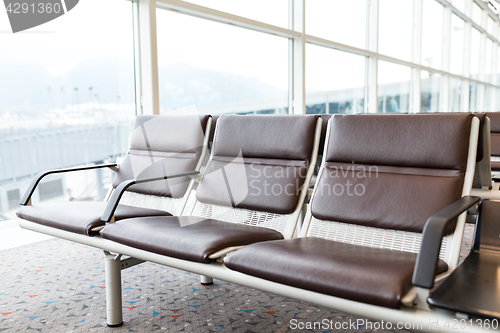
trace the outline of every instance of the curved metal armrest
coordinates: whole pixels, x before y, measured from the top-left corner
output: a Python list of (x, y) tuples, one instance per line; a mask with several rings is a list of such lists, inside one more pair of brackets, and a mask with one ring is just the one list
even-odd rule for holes
[(124, 192), (131, 186), (137, 184), (167, 179), (189, 176), (198, 175), (200, 171), (188, 171), (190, 172), (185, 172), (158, 177), (149, 178), (141, 179), (134, 179), (125, 181), (119, 184), (113, 192), (111, 197), (103, 214), (101, 218), (101, 221), (108, 223), (112, 218), (120, 200)]
[(413, 285), (424, 288), (429, 289), (433, 288), (436, 269), (438, 261), (442, 238), (447, 227), (450, 223), (462, 213), (477, 203), (481, 197), (468, 196), (464, 196), (429, 218), (426, 223), (424, 228), (420, 250), (418, 254), (412, 280)]
[(41, 179), (50, 174), (62, 173), (69, 172), (86, 170), (102, 168), (108, 167), (115, 171), (117, 170), (117, 163), (107, 163), (109, 164), (96, 165), (79, 167), (60, 169), (44, 171), (36, 175), (34, 179), (31, 182), (28, 188), (20, 201), (20, 205), (26, 206), (30, 203), (31, 197), (34, 191), (41, 180)]

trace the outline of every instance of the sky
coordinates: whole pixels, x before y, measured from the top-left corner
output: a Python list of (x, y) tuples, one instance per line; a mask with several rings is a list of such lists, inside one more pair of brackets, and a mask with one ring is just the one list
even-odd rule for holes
[(0, 55), (0, 61), (7, 59), (15, 59), (19, 61), (34, 62), (42, 64), (55, 76), (64, 73), (85, 59), (94, 58), (106, 58), (119, 57), (126, 47), (132, 51), (132, 32), (130, 22), (132, 18), (131, 2), (122, 0), (81, 0), (74, 9), (54, 20), (23, 32), (12, 34), (6, 11), (0, 7), (0, 44), (2, 48)]

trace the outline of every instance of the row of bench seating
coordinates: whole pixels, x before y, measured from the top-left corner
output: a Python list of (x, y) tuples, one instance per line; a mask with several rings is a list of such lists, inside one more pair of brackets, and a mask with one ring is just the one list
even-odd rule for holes
[[(113, 184), (114, 190), (107, 203), (64, 203), (31, 205), (30, 197), (41, 178), (53, 171), (39, 175), (23, 199), (23, 207), (18, 214), (22, 227), (100, 248), (105, 252), (108, 326), (122, 324), (120, 270), (144, 261), (150, 261), (201, 274), (202, 282), (209, 283), (213, 277), (372, 318), (395, 322), (426, 322), (433, 319), (448, 319), (454, 315), (429, 309), (427, 298), (431, 289), (457, 267), (466, 213), (480, 198), (470, 196), (474, 175), (480, 121), (473, 114), (364, 115), (334, 115), (325, 128), (321, 165), (310, 201), (303, 210), (321, 144), (322, 120), (319, 116), (221, 116), (211, 132), (211, 117), (175, 116), (138, 116), (131, 137), (129, 151), (121, 165), (103, 165), (118, 171)], [(195, 176), (201, 168), (211, 133), (215, 131), (211, 155), (201, 178)]]

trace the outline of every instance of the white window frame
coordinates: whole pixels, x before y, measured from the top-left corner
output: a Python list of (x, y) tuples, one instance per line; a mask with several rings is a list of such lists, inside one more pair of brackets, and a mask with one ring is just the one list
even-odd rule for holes
[[(479, 79), (470, 79), (470, 34), (473, 27), (481, 32), (481, 54), (484, 61), (486, 37), (493, 40), (492, 70), (496, 77), (499, 66), (496, 62), (499, 43), (500, 18), (481, 0), (467, 0), (464, 14), (446, 0), (435, 0), (444, 6), (442, 64), (440, 70), (424, 66), (421, 62), (422, 28), (422, 0), (413, 0), (412, 58), (408, 61), (378, 53), (378, 30), (379, 0), (367, 0), (367, 19), (366, 48), (359, 48), (307, 34), (305, 27), (305, 0), (289, 0), (289, 27), (284, 28), (206, 7), (179, 0), (134, 0), (134, 27), (137, 109), (139, 114), (159, 114), (158, 59), (156, 29), (156, 8), (170, 10), (184, 14), (269, 34), (280, 36), (289, 39), (289, 113), (306, 114), (305, 78), (306, 64), (306, 43), (360, 55), (366, 56), (365, 91), (365, 113), (378, 113), (377, 79), (378, 75), (378, 59), (410, 67), (412, 72), (410, 99), (410, 112), (420, 112), (421, 71), (426, 70), (441, 74), (441, 85), (439, 111), (444, 112), (449, 109), (450, 78), (454, 77), (463, 80), (462, 92), (461, 111), (468, 111), (470, 82), (476, 82), (478, 86), (479, 109), (491, 109), (496, 103), (497, 93), (492, 94), (489, 106), (484, 103), (484, 87), (488, 86), (496, 92), (500, 85), (496, 78), (493, 83), (485, 82), (485, 65), (481, 63)], [(457, 15), (466, 22), (464, 46), (464, 71), (461, 76), (449, 72), (451, 24), (451, 14)], [(473, 1), (483, 10), (482, 15), (483, 24), (478, 24), (472, 21), (471, 17)], [(492, 35), (484, 27), (489, 17), (493, 18), (495, 23)]]

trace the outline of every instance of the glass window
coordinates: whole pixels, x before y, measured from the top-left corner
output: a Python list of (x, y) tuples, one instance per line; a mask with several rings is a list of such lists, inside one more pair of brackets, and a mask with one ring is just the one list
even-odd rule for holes
[(462, 96), (462, 80), (458, 79), (459, 78), (450, 77), (450, 101), (449, 103), (451, 112), (460, 112), (461, 110)]
[(486, 44), (485, 65), (485, 78), (486, 82), (491, 83), (493, 83), (492, 61), (493, 53), (493, 42), (490, 38), (486, 38)]
[[(0, 74), (0, 203), (8, 200), (5, 188), (23, 193), (33, 175), (45, 170), (114, 160), (127, 151), (128, 137), (135, 114), (135, 102), (132, 15), (132, 3), (120, 0), (89, 0), (80, 2), (71, 12), (24, 33), (1, 33)], [(102, 199), (114, 173), (104, 170), (81, 173), (71, 173), (44, 178), (43, 183), (35, 193), (32, 201), (75, 198)], [(0, 19), (0, 31), (10, 31), (9, 21)]]
[(500, 88), (497, 88), (496, 91), (496, 105), (494, 110), (491, 111), (498, 112), (500, 111)]
[(160, 9), (157, 9), (160, 110), (163, 113), (189, 106), (195, 106), (198, 112), (214, 114), (229, 113), (286, 113), (288, 109), (288, 39), (215, 22)]
[(482, 15), (482, 9), (474, 2), (473, 1), (472, 10), (472, 20), (479, 25), (481, 25)]
[(413, 5), (411, 0), (381, 0), (379, 3), (379, 52), (392, 57), (402, 59), (407, 61), (411, 61), (412, 40), (412, 7)]
[(463, 67), (464, 45), (464, 36), (465, 22), (453, 13), (451, 23), (451, 45), (450, 70), (451, 72), (459, 75), (463, 74)]
[(471, 56), (470, 63), (470, 77), (474, 79), (479, 79), (480, 63), (480, 58), (481, 40), (480, 42), (481, 36), (481, 34), (478, 29), (472, 28), (471, 35), (471, 48), (470, 52)]
[(490, 35), (494, 35), (494, 33), (495, 21), (489, 16), (488, 15), (487, 22), (487, 31)]
[(379, 112), (409, 112), (410, 81), (411, 77), (411, 68), (409, 67), (379, 60), (378, 65), (378, 108)]
[(441, 69), (442, 36), (443, 17), (444, 7), (434, 0), (424, 0), (423, 3), (422, 37), (422, 55), (421, 64), (425, 66)]
[(492, 94), (494, 93), (494, 88), (490, 87), (492, 86), (485, 85), (484, 94), (484, 106), (482, 110), (480, 111), (490, 112), (494, 111), (491, 106), (492, 98), (493, 98)]
[(496, 77), (497, 75), (496, 84), (499, 85), (500, 85), (500, 46), (498, 46), (497, 49), (497, 63), (496, 70), (497, 70)]
[(439, 106), (441, 82), (441, 74), (423, 70), (421, 72), (421, 112), (439, 112)]
[(481, 111), (483, 110), (477, 110), (478, 98), (478, 86), (476, 82), (470, 82), (469, 85), (469, 112), (474, 112)]
[(366, 22), (367, 0), (361, 0), (340, 1), (322, 0), (307, 0), (305, 13), (306, 15), (306, 33), (315, 36), (360, 48), (366, 48)]
[(240, 1), (230, 0), (184, 0), (184, 1), (221, 11), (273, 25), (285, 28), (288, 28), (288, 0), (275, 0), (271, 1), (265, 0)]
[(345, 52), (313, 45), (307, 43), (306, 48), (306, 97), (307, 113), (359, 113), (364, 111), (365, 77), (365, 57)]
[(462, 13), (465, 12), (465, 0), (452, 0), (452, 5), (462, 12)]

